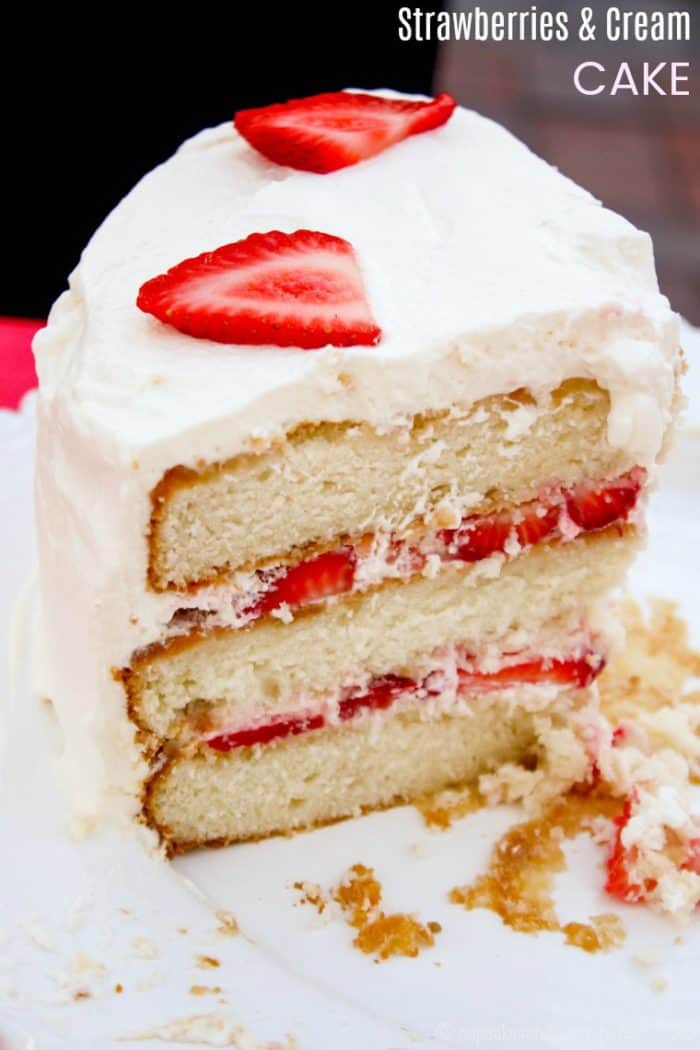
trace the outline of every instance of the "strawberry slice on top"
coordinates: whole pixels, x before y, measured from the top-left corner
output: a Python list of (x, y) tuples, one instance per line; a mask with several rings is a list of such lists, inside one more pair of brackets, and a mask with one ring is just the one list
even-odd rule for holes
[(260, 153), (277, 164), (321, 174), (332, 172), (369, 158), (412, 135), (438, 128), (449, 119), (456, 105), (454, 98), (444, 91), (433, 100), (427, 101), (388, 98), (370, 94), (339, 91), (241, 111), (235, 115), (234, 124), (239, 133)]
[(270, 345), (315, 349), (330, 345), (341, 347), (358, 345), (373, 346), (382, 334), (371, 313), (354, 249), (348, 241), (326, 233), (302, 229), (290, 234), (277, 231), (255, 234), (182, 262), (144, 284), (138, 293), (137, 307), (186, 334), (223, 343), (246, 345)]

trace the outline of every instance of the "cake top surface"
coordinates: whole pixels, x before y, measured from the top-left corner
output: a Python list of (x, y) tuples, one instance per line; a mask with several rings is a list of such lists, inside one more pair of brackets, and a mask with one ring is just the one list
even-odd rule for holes
[[(227, 124), (199, 133), (137, 185), (94, 235), (35, 347), (44, 398), (70, 396), (72, 408), (120, 456), (170, 445), (175, 461), (232, 454), (252, 438), (280, 432), (304, 419), (362, 419), (382, 423), (419, 410), (527, 385), (552, 385), (568, 375), (592, 375), (612, 390), (631, 381), (656, 401), (667, 400), (672, 386), (673, 316), (657, 287), (650, 239), (537, 157), (499, 125), (460, 107), (445, 126), (410, 138), (361, 163), (324, 176), (269, 163)], [(223, 345), (187, 336), (139, 311), (135, 304), (140, 284), (185, 259), (256, 232), (315, 229), (347, 239), (355, 249), (371, 309), (384, 334), (379, 346), (303, 350)]]

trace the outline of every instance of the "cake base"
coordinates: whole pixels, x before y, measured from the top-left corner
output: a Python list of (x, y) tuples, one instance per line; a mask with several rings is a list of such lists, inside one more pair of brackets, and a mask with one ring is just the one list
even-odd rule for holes
[(591, 702), (591, 690), (575, 690), (533, 706), (531, 696), (513, 688), (501, 697), (479, 699), (467, 709), (429, 719), (414, 711), (386, 717), (371, 716), (259, 747), (236, 749), (227, 753), (205, 752), (172, 758), (149, 780), (143, 808), (143, 819), (159, 831), (169, 851), (178, 852), (202, 846), (221, 845), (309, 828), (417, 797), (475, 779), (509, 761), (537, 761), (536, 720), (549, 716), (568, 724), (574, 712)]

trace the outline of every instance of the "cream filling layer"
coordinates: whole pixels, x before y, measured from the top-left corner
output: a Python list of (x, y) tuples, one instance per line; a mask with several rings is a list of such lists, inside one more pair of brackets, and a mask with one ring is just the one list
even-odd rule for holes
[(460, 520), (447, 514), (443, 528), (399, 536), (392, 533), (376, 533), (291, 565), (278, 565), (248, 573), (235, 573), (231, 583), (202, 588), (193, 595), (180, 594), (172, 599), (178, 603), (166, 628), (165, 639), (197, 629), (223, 627), (240, 628), (265, 615), (273, 615), (285, 622), (292, 622), (295, 607), (332, 599), (338, 595), (362, 591), (390, 579), (408, 579), (417, 574), (434, 577), (444, 563), (453, 561), (484, 562), (492, 558), (491, 573), (497, 576), (503, 557), (513, 557), (544, 539), (570, 542), (582, 533), (595, 532), (616, 522), (640, 520), (639, 499), (647, 473), (641, 468), (635, 468), (619, 478), (593, 481), (566, 488), (554, 481), (541, 485), (536, 500), (487, 515), (470, 515)]
[(583, 628), (577, 637), (568, 637), (566, 646), (552, 642), (529, 649), (504, 653), (486, 650), (477, 657), (458, 647), (435, 654), (415, 677), (393, 674), (363, 680), (314, 698), (301, 698), (297, 707), (258, 719), (241, 718), (229, 704), (190, 704), (178, 729), (176, 742), (179, 747), (206, 746), (222, 752), (241, 747), (267, 744), (271, 741), (387, 711), (394, 713), (416, 708), (428, 720), (446, 712), (467, 713), (471, 704), (483, 696), (497, 694), (532, 711), (550, 703), (561, 690), (581, 689), (591, 684), (605, 664), (604, 645)]

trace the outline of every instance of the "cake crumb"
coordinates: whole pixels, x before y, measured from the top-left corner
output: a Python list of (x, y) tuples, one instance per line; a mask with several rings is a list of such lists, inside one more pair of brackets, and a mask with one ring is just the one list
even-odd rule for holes
[(435, 942), (435, 937), (442, 929), (439, 923), (431, 922), (424, 924), (411, 915), (400, 913), (388, 915), (381, 913), (376, 918), (369, 921), (360, 928), (354, 943), (363, 953), (376, 955), (378, 962), (397, 955), (416, 957), (423, 948), (432, 947)]
[(425, 796), (416, 800), (414, 804), (420, 813), (427, 827), (444, 830), (452, 826), (453, 822), (484, 807), (486, 803), (476, 784), (470, 784), (459, 788), (446, 789), (429, 796)]
[(239, 925), (235, 916), (229, 911), (222, 909), (216, 912), (216, 917), (218, 921), (216, 932), (223, 935), (230, 936), (236, 936), (240, 931)]
[(302, 896), (300, 903), (308, 904), (315, 908), (319, 915), (323, 914), (326, 909), (328, 903), (319, 884), (307, 881), (297, 881), (292, 885)]
[[(357, 931), (352, 944), (365, 954), (373, 955), (376, 963), (395, 956), (416, 957), (422, 949), (434, 946), (436, 935), (442, 931), (438, 922), (423, 923), (413, 915), (402, 913), (387, 914), (380, 909), (382, 898), (382, 888), (372, 868), (356, 862), (346, 873), (340, 881), (330, 892), (330, 898), (339, 906), (347, 924)], [(328, 905), (328, 900), (316, 883), (298, 882), (293, 885), (302, 895), (300, 903), (310, 904), (321, 915)]]
[(374, 875), (374, 870), (359, 863), (355, 863), (349, 870), (332, 892), (333, 899), (339, 904), (349, 924), (358, 929), (362, 929), (368, 922), (371, 913), (375, 912), (381, 901), (382, 887)]
[(562, 924), (557, 915), (552, 894), (555, 876), (565, 868), (563, 841), (589, 829), (594, 817), (616, 817), (621, 805), (620, 801), (591, 795), (570, 794), (547, 805), (540, 816), (511, 827), (494, 845), (487, 870), (470, 885), (455, 887), (449, 894), (450, 901), (467, 909), (486, 908), (498, 914), (506, 925), (519, 932), (531, 933), (545, 931), (564, 933), (566, 943), (589, 952), (606, 951), (623, 944), (625, 935), (621, 921), (614, 915), (593, 916), (589, 923), (570, 922)]
[[(601, 941), (601, 924), (558, 923), (551, 895), (552, 878), (565, 864), (559, 841), (584, 831), (608, 852), (608, 892), (632, 902), (637, 901), (680, 918), (690, 918), (700, 900), (700, 818), (694, 815), (687, 790), (691, 782), (700, 782), (700, 693), (693, 682), (700, 674), (700, 654), (690, 647), (687, 626), (669, 601), (652, 600), (647, 611), (630, 599), (621, 603), (619, 613), (626, 630), (626, 644), (615, 653), (598, 679), (600, 709), (563, 725), (550, 716), (535, 718), (537, 741), (534, 765), (509, 763), (478, 781), (486, 805), (522, 801), (534, 819), (511, 829), (494, 847), (488, 872), (471, 886), (455, 887), (450, 899), (467, 907), (490, 907), (512, 928), (523, 931), (542, 929), (562, 931), (568, 942), (586, 950), (607, 950), (621, 944), (621, 931), (608, 927)], [(449, 826), (453, 815), (434, 803), (418, 805), (431, 826)], [(511, 860), (510, 868), (499, 860), (499, 851)]]
[(212, 969), (220, 967), (220, 962), (217, 958), (207, 955), (201, 954), (196, 956), (196, 965), (201, 969)]
[(569, 922), (561, 927), (568, 945), (578, 947), (590, 953), (605, 952), (624, 944), (626, 937), (624, 926), (620, 918), (613, 913), (592, 916), (589, 923)]
[(651, 987), (657, 992), (661, 993), (667, 990), (669, 983), (667, 979), (662, 976), (658, 976), (653, 978), (651, 982)]
[[(688, 637), (688, 627), (671, 601), (656, 598), (648, 602), (649, 616), (645, 616), (645, 609), (632, 599), (621, 601), (618, 611), (624, 623), (626, 635), (625, 646), (619, 650), (599, 678), (602, 711), (613, 724), (623, 723), (627, 720), (633, 721), (645, 712), (652, 712), (667, 707), (674, 708), (686, 692), (689, 681), (700, 675), (700, 654), (691, 647)], [(697, 703), (700, 696), (696, 693), (687, 697)]]
[(197, 984), (192, 984), (189, 989), (189, 994), (193, 996), (216, 995), (220, 995), (223, 990), (220, 986), (209, 986)]
[(117, 994), (122, 994), (124, 990), (122, 983), (118, 983), (114, 985), (114, 992)]

